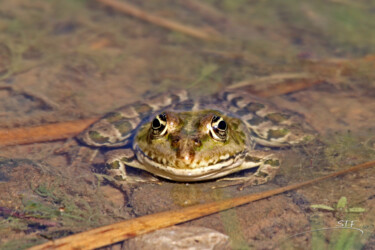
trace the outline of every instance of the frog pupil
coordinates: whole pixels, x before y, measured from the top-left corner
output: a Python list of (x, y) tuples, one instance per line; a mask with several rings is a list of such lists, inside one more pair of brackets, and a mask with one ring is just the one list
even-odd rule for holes
[(160, 121), (156, 118), (155, 118), (152, 123), (153, 130), (154, 129), (158, 129), (162, 126), (161, 125)]
[(219, 130), (226, 130), (227, 126), (226, 122), (222, 120), (222, 121), (219, 122), (218, 127)]

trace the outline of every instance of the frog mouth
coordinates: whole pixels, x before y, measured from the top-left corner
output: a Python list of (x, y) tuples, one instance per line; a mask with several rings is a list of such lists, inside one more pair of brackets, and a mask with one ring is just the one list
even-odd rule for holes
[(238, 168), (244, 161), (247, 151), (242, 151), (236, 154), (225, 157), (221, 157), (218, 161), (206, 165), (200, 166), (194, 162), (189, 166), (185, 168), (178, 168), (174, 166), (169, 165), (166, 160), (159, 159), (155, 160), (137, 147), (136, 148), (136, 154), (138, 161), (144, 165), (147, 171), (164, 178), (176, 181), (187, 182), (191, 182), (215, 179), (229, 174), (238, 171)]

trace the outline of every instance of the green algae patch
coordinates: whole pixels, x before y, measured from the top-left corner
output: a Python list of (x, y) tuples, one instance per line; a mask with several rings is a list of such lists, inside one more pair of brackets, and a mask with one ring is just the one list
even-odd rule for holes
[(369, 159), (374, 159), (375, 155), (375, 149), (373, 144), (372, 130), (365, 130), (360, 133), (344, 132), (332, 134), (324, 139), (324, 142), (327, 144), (324, 150), (324, 154), (330, 165), (338, 167), (348, 165), (347, 161), (351, 158), (351, 161), (360, 162), (365, 161)]

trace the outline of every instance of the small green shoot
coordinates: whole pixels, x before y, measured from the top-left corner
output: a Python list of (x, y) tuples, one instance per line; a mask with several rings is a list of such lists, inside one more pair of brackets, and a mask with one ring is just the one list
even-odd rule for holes
[(337, 204), (332, 207), (322, 204), (316, 204), (310, 205), (310, 208), (314, 209), (318, 209), (326, 211), (338, 212), (343, 213), (362, 213), (366, 211), (364, 208), (358, 207), (353, 207), (349, 208), (347, 205), (347, 198), (344, 196), (342, 196), (337, 203)]

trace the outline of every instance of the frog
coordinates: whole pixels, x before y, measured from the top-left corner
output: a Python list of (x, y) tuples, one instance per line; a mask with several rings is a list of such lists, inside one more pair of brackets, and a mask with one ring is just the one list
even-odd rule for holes
[[(148, 172), (158, 179), (187, 183), (218, 180), (223, 181), (231, 181), (233, 185), (242, 184), (242, 188), (266, 183), (274, 178), (280, 167), (282, 158), (278, 153), (280, 149), (309, 142), (314, 137), (314, 133), (302, 116), (291, 111), (281, 109), (267, 101), (243, 91), (225, 90), (211, 96), (192, 98), (186, 90), (177, 90), (162, 94), (129, 104), (113, 112), (108, 113), (81, 133), (77, 138), (82, 143), (90, 147), (106, 149), (105, 171), (116, 187), (122, 187), (141, 180), (133, 180), (127, 173), (127, 169), (133, 168)], [(250, 173), (237, 177), (231, 175), (248, 170)]]

